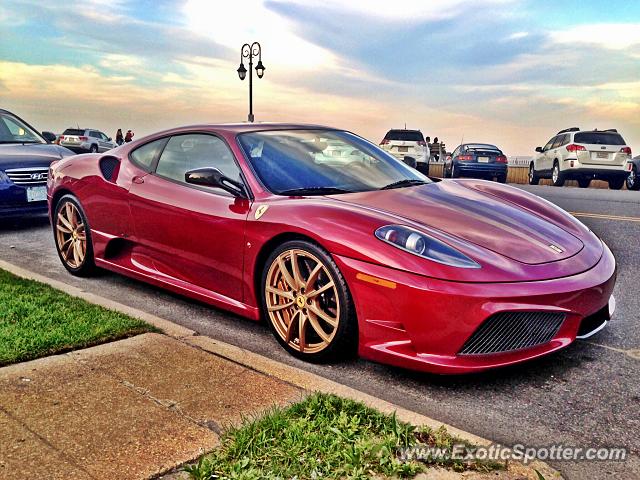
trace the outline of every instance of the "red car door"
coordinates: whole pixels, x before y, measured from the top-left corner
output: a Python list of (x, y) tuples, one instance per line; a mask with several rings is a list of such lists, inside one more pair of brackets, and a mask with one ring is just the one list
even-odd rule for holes
[(243, 261), (245, 224), (250, 205), (248, 200), (237, 198), (219, 189), (190, 185), (185, 182), (185, 173), (190, 170), (206, 167), (215, 167), (231, 178), (240, 180), (240, 170), (230, 149), (222, 139), (214, 135), (196, 133), (177, 135), (170, 138), (151, 173), (133, 181), (130, 192), (130, 205), (135, 233), (134, 259), (140, 267), (150, 269), (152, 274), (156, 273), (212, 291), (236, 301), (242, 301)]

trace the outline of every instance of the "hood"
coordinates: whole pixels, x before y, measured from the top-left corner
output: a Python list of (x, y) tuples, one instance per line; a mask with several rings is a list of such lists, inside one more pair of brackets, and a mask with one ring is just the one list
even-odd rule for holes
[(359, 206), (373, 209), (396, 216), (426, 227), (440, 231), (522, 263), (533, 265), (559, 261), (577, 254), (585, 246), (579, 238), (541, 214), (492, 194), (473, 188), (466, 187), (464, 182), (443, 181), (423, 186), (352, 194), (333, 198)]
[(71, 151), (58, 145), (48, 144), (0, 144), (0, 170), (15, 168), (35, 167), (49, 165), (54, 161), (75, 154)]

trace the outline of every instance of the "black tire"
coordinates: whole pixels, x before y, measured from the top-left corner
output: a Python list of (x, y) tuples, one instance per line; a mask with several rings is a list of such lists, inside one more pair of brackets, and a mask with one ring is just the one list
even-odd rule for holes
[[(93, 275), (97, 270), (94, 260), (94, 255), (90, 227), (88, 221), (80, 203), (73, 195), (68, 194), (61, 197), (55, 205), (54, 214), (52, 224), (54, 236), (54, 241), (58, 255), (63, 265), (71, 274), (81, 277), (85, 277)], [(86, 246), (83, 261), (77, 266), (70, 264), (64, 257), (58, 237), (58, 226), (57, 219), (62, 209), (65, 208), (67, 203), (71, 203), (77, 211), (84, 226), (84, 233), (86, 237)]]
[(591, 178), (579, 178), (577, 180), (579, 188), (587, 188), (589, 187), (591, 182)]
[(609, 188), (613, 190), (620, 190), (623, 186), (625, 184), (625, 180), (627, 180), (623, 177), (616, 177), (608, 179)]
[(458, 170), (455, 165), (456, 164), (452, 164), (450, 174), (451, 178), (459, 178), (460, 176), (460, 174)]
[(97, 145), (94, 144), (90, 146), (90, 148), (89, 152), (92, 153), (96, 153), (98, 152), (98, 148)]
[(630, 190), (635, 191), (640, 190), (640, 179), (638, 179), (638, 175), (637, 168), (634, 164), (632, 170), (629, 175), (626, 179), (626, 185), (628, 190)]
[(564, 185), (565, 181), (565, 177), (564, 173), (560, 170), (559, 163), (556, 159), (553, 164), (552, 175), (552, 182), (553, 186), (560, 187)]
[(500, 175), (496, 177), (496, 181), (499, 183), (505, 184), (507, 180), (507, 175)]
[(534, 163), (531, 163), (529, 169), (529, 174), (528, 181), (530, 185), (538, 185), (540, 180), (540, 178), (536, 172), (534, 167)]
[[(260, 292), (262, 314), (278, 342), (292, 355), (303, 360), (313, 362), (330, 362), (352, 356), (356, 353), (358, 338), (358, 324), (352, 298), (345, 280), (338, 267), (327, 251), (312, 242), (301, 240), (292, 240), (279, 245), (269, 256), (262, 271), (260, 286)], [(293, 250), (306, 252), (318, 259), (328, 271), (330, 279), (335, 284), (339, 306), (338, 324), (332, 339), (322, 350), (310, 353), (297, 350), (290, 345), (278, 332), (267, 306), (266, 290), (269, 272), (276, 263), (279, 256)], [(305, 293), (301, 289), (298, 293)]]

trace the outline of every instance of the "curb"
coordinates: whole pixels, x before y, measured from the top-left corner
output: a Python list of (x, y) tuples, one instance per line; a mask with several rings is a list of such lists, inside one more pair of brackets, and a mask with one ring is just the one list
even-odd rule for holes
[[(410, 410), (296, 367), (291, 366), (230, 344), (200, 335), (195, 331), (143, 311), (100, 296), (60, 281), (30, 271), (0, 259), (0, 268), (22, 278), (38, 281), (60, 290), (74, 297), (80, 298), (86, 301), (130, 316), (144, 321), (161, 330), (164, 334), (189, 345), (259, 372), (266, 374), (307, 391), (316, 391), (333, 394), (361, 402), (368, 406), (388, 414), (395, 413), (398, 419), (419, 426), (423, 425), (435, 429), (444, 426), (449, 433), (463, 440), (479, 445), (486, 446), (496, 444), (490, 440), (486, 439)], [(562, 478), (561, 473), (544, 462), (536, 461), (529, 463), (529, 467), (538, 470), (548, 479)]]

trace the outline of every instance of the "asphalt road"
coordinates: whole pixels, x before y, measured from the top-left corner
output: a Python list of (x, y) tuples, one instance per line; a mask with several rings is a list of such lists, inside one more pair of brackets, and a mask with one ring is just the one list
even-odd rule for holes
[(0, 258), (18, 265), (182, 324), (198, 332), (310, 371), (479, 435), (508, 445), (547, 446), (553, 444), (582, 447), (626, 447), (631, 454), (626, 462), (549, 462), (571, 479), (640, 479), (640, 328), (638, 320), (640, 309), (640, 193), (608, 190), (522, 186), (529, 190), (574, 213), (609, 244), (618, 261), (619, 275), (615, 292), (618, 308), (614, 319), (607, 328), (587, 341), (579, 341), (561, 352), (523, 365), (475, 375), (447, 377), (421, 374), (359, 360), (342, 364), (318, 366), (303, 363), (286, 354), (264, 326), (121, 276), (105, 272), (96, 278), (85, 280), (70, 276), (61, 265), (55, 252), (52, 235), (46, 218), (24, 221), (0, 221)]

